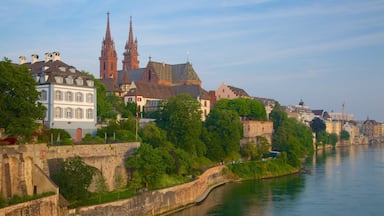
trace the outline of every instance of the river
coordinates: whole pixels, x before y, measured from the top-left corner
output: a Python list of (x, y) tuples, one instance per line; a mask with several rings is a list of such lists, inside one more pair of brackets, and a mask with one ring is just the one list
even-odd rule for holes
[(320, 151), (306, 163), (306, 167), (311, 170), (311, 174), (301, 174), (267, 180), (247, 181), (239, 183), (230, 183), (213, 190), (203, 203), (173, 214), (173, 216), (259, 216), (290, 215), (294, 216), (309, 215), (314, 216), (318, 215), (337, 216), (344, 215), (349, 216), (384, 215), (384, 145), (364, 145), (340, 148), (334, 150)]

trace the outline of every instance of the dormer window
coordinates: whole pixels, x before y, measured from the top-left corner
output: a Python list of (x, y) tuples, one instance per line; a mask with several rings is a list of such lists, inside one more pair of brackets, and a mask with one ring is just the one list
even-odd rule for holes
[(70, 76), (69, 75), (66, 79), (66, 83), (69, 84), (73, 84), (73, 78)]
[(66, 71), (66, 67), (61, 66), (60, 68), (59, 66), (59, 70), (62, 72), (65, 72)]
[(63, 83), (63, 77), (55, 76), (55, 79), (56, 83), (60, 83), (59, 84)]
[(80, 77), (76, 79), (76, 84), (79, 85), (83, 85), (83, 79)]
[(92, 80), (87, 80), (86, 82), (89, 87), (93, 87), (94, 85), (94, 81)]
[(71, 68), (68, 70), (72, 73), (75, 73), (76, 72), (75, 68)]

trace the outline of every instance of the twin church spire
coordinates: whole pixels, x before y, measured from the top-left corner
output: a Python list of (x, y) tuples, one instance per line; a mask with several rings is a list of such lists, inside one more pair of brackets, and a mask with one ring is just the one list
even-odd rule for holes
[[(118, 77), (117, 62), (117, 56), (114, 41), (111, 36), (109, 17), (109, 11), (107, 14), (107, 24), (106, 33), (105, 37), (102, 42), (101, 56), (99, 57), (100, 65), (100, 79), (106, 79), (111, 78), (117, 81)], [(127, 71), (130, 69), (135, 69), (139, 68), (138, 51), (138, 46), (137, 39), (133, 40), (132, 22), (132, 18), (131, 16), (130, 21), (129, 36), (125, 46), (124, 58), (122, 62), (122, 70)]]

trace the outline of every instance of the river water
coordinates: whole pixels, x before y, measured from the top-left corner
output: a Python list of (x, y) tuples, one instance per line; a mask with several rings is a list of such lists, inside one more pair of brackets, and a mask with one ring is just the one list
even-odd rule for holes
[(313, 159), (306, 163), (306, 167), (311, 170), (311, 174), (301, 174), (267, 180), (248, 181), (239, 183), (230, 183), (213, 190), (204, 202), (198, 205), (173, 214), (173, 216), (222, 216), (255, 216), (290, 215), (295, 216), (308, 215), (319, 216), (344, 215), (349, 216), (384, 215), (384, 145), (364, 145), (341, 148), (334, 150), (321, 151), (314, 155)]

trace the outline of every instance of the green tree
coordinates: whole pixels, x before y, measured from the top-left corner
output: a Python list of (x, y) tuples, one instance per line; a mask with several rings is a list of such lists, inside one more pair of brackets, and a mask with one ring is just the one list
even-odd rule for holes
[(340, 136), (342, 140), (349, 140), (350, 139), (350, 135), (348, 131), (344, 130), (343, 131), (342, 129), (341, 134)]
[(184, 149), (186, 151), (193, 157), (197, 157), (202, 156), (205, 152), (205, 148), (204, 144), (200, 139), (202, 127), (201, 119), (202, 113), (200, 110), (200, 103), (189, 95), (185, 94), (181, 94), (171, 98), (163, 104), (162, 111), (157, 119), (157, 123), (160, 128), (164, 129), (167, 133), (168, 140), (174, 144), (178, 148)]
[(64, 197), (71, 201), (78, 200), (85, 198), (89, 196), (88, 188), (96, 171), (95, 168), (88, 165), (84, 163), (81, 157), (75, 156), (65, 160), (59, 172), (54, 175), (53, 179), (58, 186), (59, 186), (60, 190)]
[(207, 131), (207, 135), (209, 136), (209, 141), (210, 142), (206, 143), (207, 147), (207, 157), (212, 160), (217, 161), (224, 160), (225, 158), (230, 159), (238, 159), (236, 158), (230, 158), (239, 153), (240, 147), (240, 140), (242, 137), (243, 127), (240, 121), (238, 114), (234, 111), (223, 109), (215, 109), (210, 112), (205, 121), (204, 125)]
[(153, 146), (154, 148), (163, 146), (168, 142), (167, 139), (167, 132), (158, 127), (153, 123), (148, 123), (150, 124), (145, 125), (139, 132), (141, 138), (144, 143), (147, 143)]
[(45, 110), (45, 108), (39, 101), (40, 94), (36, 89), (37, 84), (30, 74), (26, 66), (17, 66), (13, 64), (6, 58), (0, 62), (0, 128), (5, 128), (6, 135), (7, 134), (18, 138), (19, 142), (24, 142), (29, 141), (32, 133), (37, 130), (38, 126), (36, 120), (43, 119)]
[(159, 179), (165, 172), (166, 167), (162, 161), (162, 158), (157, 149), (153, 149), (151, 145), (143, 143), (138, 149), (134, 152), (132, 157), (130, 157), (126, 163), (127, 169), (132, 169), (137, 173), (133, 176), (137, 178), (132, 181), (137, 181), (142, 184), (140, 185), (145, 184), (146, 189), (150, 187), (155, 186), (155, 184)]
[(318, 141), (318, 136), (319, 132), (324, 131), (326, 130), (326, 126), (323, 120), (317, 117), (316, 117), (310, 122), (310, 126), (312, 130), (315, 134), (316, 138), (316, 141)]
[(259, 101), (251, 99), (241, 98), (238, 98), (234, 99), (222, 99), (218, 100), (215, 106), (215, 109), (222, 109), (235, 111), (238, 115), (244, 118), (246, 118), (250, 120), (259, 120), (263, 121), (267, 120), (266, 112), (265, 110), (265, 106)]
[(269, 116), (271, 118), (269, 119), (273, 121), (273, 127), (275, 131), (277, 130), (284, 121), (288, 119), (287, 113), (284, 111), (282, 109), (279, 103), (277, 101), (274, 107)]
[(283, 151), (287, 153), (287, 159), (289, 164), (293, 166), (299, 166), (300, 164), (299, 159), (304, 157), (312, 152), (313, 152), (313, 148), (312, 133), (310, 128), (293, 118), (288, 118), (287, 120), (283, 121), (273, 136), (273, 150)]

